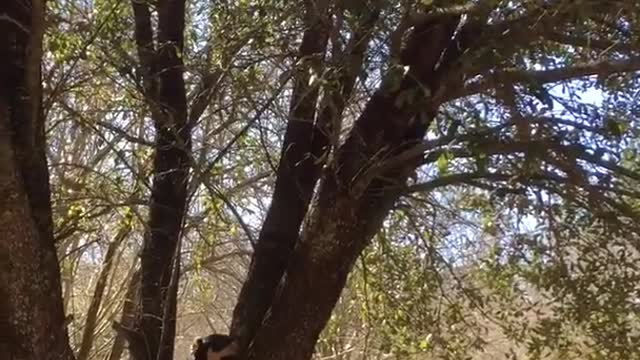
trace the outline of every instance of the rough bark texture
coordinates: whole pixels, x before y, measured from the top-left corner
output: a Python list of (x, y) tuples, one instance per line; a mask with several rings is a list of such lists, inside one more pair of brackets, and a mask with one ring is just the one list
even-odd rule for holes
[(69, 346), (60, 288), (60, 273), (53, 235), (48, 171), (45, 153), (44, 118), (41, 109), (41, 91), (40, 68), (42, 40), (44, 25), (44, 1), (7, 1), (0, 3), (0, 106), (0, 203), (0, 335), (0, 359), (72, 359), (73, 355)]
[(458, 18), (446, 18), (439, 21), (416, 28), (409, 43), (417, 45), (404, 58), (410, 70), (398, 83), (385, 86), (373, 95), (345, 143), (341, 146), (323, 178), (316, 203), (303, 228), (300, 241), (295, 247), (283, 280), (268, 315), (259, 330), (250, 349), (249, 359), (310, 359), (319, 334), (326, 324), (346, 282), (347, 277), (357, 257), (380, 227), (391, 208), (408, 176), (419, 163), (418, 159), (388, 169), (383, 173), (375, 173), (376, 164), (421, 140), (437, 109), (437, 105), (426, 102), (409, 104), (400, 102), (399, 98), (406, 97), (409, 92), (429, 90), (416, 99), (425, 99), (438, 90), (439, 77), (446, 69), (448, 55), (441, 56), (453, 43), (451, 39), (458, 22)]
[(182, 58), (185, 17), (185, 0), (162, 0), (157, 3), (158, 15), (157, 46), (153, 44), (153, 33), (151, 15), (147, 3), (131, 0), (135, 18), (135, 38), (145, 85), (145, 98), (151, 110), (156, 132), (156, 138), (153, 175), (153, 183), (150, 202), (150, 213), (141, 256), (141, 305), (135, 327), (128, 337), (132, 356), (137, 360), (167, 360), (173, 358), (175, 327), (177, 286), (170, 286), (174, 267), (179, 265), (179, 241), (185, 212), (191, 141), (191, 128), (187, 121), (187, 110)]

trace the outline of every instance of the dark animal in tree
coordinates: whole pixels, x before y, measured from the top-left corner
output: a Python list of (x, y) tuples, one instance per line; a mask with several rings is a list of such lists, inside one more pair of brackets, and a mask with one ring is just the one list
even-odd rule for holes
[(216, 334), (211, 335), (197, 339), (192, 346), (192, 352), (193, 360), (238, 360), (238, 355), (237, 344), (234, 338), (228, 335)]

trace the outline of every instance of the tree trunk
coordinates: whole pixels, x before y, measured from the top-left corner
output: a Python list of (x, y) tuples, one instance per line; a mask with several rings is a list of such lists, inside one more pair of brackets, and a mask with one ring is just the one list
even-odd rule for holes
[(44, 26), (44, 2), (38, 0), (26, 1), (5, 1), (0, 4), (0, 112), (0, 207), (0, 335), (0, 359), (72, 359), (73, 355), (69, 346), (61, 294), (59, 265), (54, 242), (48, 172), (45, 151), (44, 118), (41, 109), (41, 80), (40, 67)]
[(173, 358), (176, 317), (177, 280), (171, 276), (179, 273), (179, 240), (186, 208), (187, 188), (191, 146), (191, 125), (187, 120), (186, 90), (183, 75), (183, 35), (185, 20), (185, 0), (160, 0), (157, 5), (158, 20), (157, 49), (154, 44), (151, 14), (148, 3), (132, 0), (135, 22), (135, 38), (145, 86), (145, 98), (151, 110), (156, 134), (156, 140), (153, 167), (153, 183), (151, 192), (149, 217), (141, 257), (141, 293), (139, 313), (133, 331), (128, 333), (130, 352), (135, 360), (169, 360)]
[(361, 71), (364, 55), (370, 39), (372, 29), (378, 19), (379, 11), (374, 9), (357, 24), (347, 46), (343, 48), (335, 42), (328, 76), (335, 81), (328, 81), (316, 117), (316, 108), (318, 104), (318, 87), (309, 82), (311, 68), (317, 75), (324, 69), (319, 63), (325, 55), (330, 31), (328, 2), (317, 2), (312, 5), (307, 2), (306, 29), (299, 51), (300, 58), (308, 58), (298, 70), (290, 106), (289, 120), (285, 134), (272, 201), (263, 224), (246, 281), (243, 285), (233, 316), (231, 334), (240, 339), (240, 349), (246, 349), (253, 339), (272, 301), (286, 268), (294, 246), (299, 236), (300, 228), (307, 211), (322, 168), (331, 151), (332, 139), (340, 128), (341, 117), (346, 103), (351, 95), (357, 75)]
[[(240, 347), (244, 349), (251, 341), (269, 307), (279, 282), (285, 270), (289, 256), (298, 237), (300, 226), (305, 215), (318, 177), (321, 165), (317, 161), (325, 150), (323, 145), (327, 145), (326, 136), (314, 124), (314, 120), (319, 90), (317, 84), (309, 83), (312, 73), (317, 76), (321, 72), (329, 34), (328, 0), (314, 2), (305, 2), (307, 7), (305, 22), (306, 26), (299, 52), (301, 63), (296, 70), (287, 126), (285, 133), (273, 197), (257, 242), (247, 278), (243, 286), (234, 310), (231, 333), (240, 340)], [(319, 146), (313, 152), (312, 145), (314, 137)]]
[(378, 230), (400, 193), (408, 176), (419, 164), (419, 158), (404, 163), (381, 166), (387, 160), (422, 140), (436, 112), (437, 105), (424, 102), (409, 104), (397, 100), (409, 93), (426, 89), (428, 93), (414, 98), (420, 99), (434, 94), (452, 56), (445, 52), (454, 43), (451, 38), (458, 22), (458, 18), (445, 18), (441, 21), (414, 31), (409, 43), (420, 44), (404, 61), (410, 68), (408, 74), (399, 79), (399, 86), (384, 86), (373, 95), (344, 144), (338, 151), (334, 162), (330, 163), (322, 181), (318, 196), (302, 232), (301, 238), (293, 252), (287, 270), (269, 313), (259, 330), (250, 349), (248, 358), (252, 360), (302, 360), (311, 358), (317, 339), (327, 322), (344, 286), (355, 261), (361, 252)]

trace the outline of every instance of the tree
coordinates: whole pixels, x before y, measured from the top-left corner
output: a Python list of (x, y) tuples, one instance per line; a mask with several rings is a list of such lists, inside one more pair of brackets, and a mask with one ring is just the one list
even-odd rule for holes
[[(594, 321), (574, 311), (583, 304), (563, 300), (557, 319), (591, 325), (585, 337), (612, 340), (602, 349), (621, 356), (635, 344), (630, 332), (613, 331), (633, 309), (626, 302), (633, 286), (611, 291), (590, 271), (572, 269), (566, 254), (582, 253), (595, 264), (610, 256), (589, 245), (611, 236), (632, 250), (637, 230), (637, 100), (639, 57), (637, 49), (638, 4), (622, 1), (377, 1), (303, 1), (302, 5), (276, 1), (223, 2), (164, 0), (155, 2), (133, 1), (127, 6), (101, 1), (91, 4), (68, 2), (58, 6), (87, 15), (95, 34), (84, 36), (65, 27), (87, 25), (52, 17), (61, 34), (52, 33), (52, 55), (67, 51), (59, 63), (72, 65), (51, 75), (58, 80), (44, 106), (51, 118), (90, 129), (107, 155), (95, 157), (101, 178), (113, 179), (110, 189), (135, 188), (131, 194), (96, 196), (103, 183), (82, 188), (96, 202), (106, 198), (113, 213), (126, 198), (125, 211), (144, 227), (141, 254), (140, 302), (133, 327), (120, 326), (135, 360), (169, 358), (173, 352), (181, 260), (198, 270), (206, 261), (224, 258), (216, 253), (218, 238), (231, 237), (241, 253), (253, 247), (251, 262), (234, 311), (231, 329), (248, 359), (309, 359), (357, 262), (378, 233), (378, 243), (367, 252), (357, 274), (364, 277), (368, 268), (402, 272), (411, 286), (429, 281), (429, 290), (447, 289), (470, 299), (451, 306), (450, 324), (459, 324), (461, 305), (480, 317), (493, 310), (477, 303), (521, 304), (509, 290), (523, 281), (545, 290), (563, 291), (575, 298), (594, 296), (587, 286), (572, 287), (572, 279), (601, 284), (600, 291), (625, 303), (611, 303), (620, 316), (611, 316), (601, 332)], [(481, 262), (456, 266), (445, 281), (439, 272), (446, 267), (433, 243), (448, 237), (446, 230), (461, 217), (477, 226), (464, 229), (495, 238), (493, 246), (473, 248)], [(412, 309), (431, 309), (431, 294), (414, 294), (421, 301), (410, 303), (411, 291), (392, 291), (370, 304), (382, 306), (381, 313), (367, 312), (370, 322), (390, 316), (384, 308), (398, 297)], [(407, 352), (422, 334), (398, 331), (408, 323), (400, 316), (378, 340), (381, 346)], [(442, 339), (470, 339), (467, 333), (442, 331), (427, 325), (419, 331), (432, 331), (445, 356), (464, 357), (470, 347), (456, 347)], [(532, 339), (531, 353), (553, 345), (553, 337), (520, 336), (515, 308), (503, 322), (516, 343)], [(354, 279), (349, 296), (371, 298), (356, 291), (363, 283), (379, 292), (399, 280), (381, 273), (372, 281)], [(94, 211), (61, 221), (64, 236), (71, 238)], [(406, 243), (392, 244), (383, 234), (392, 233), (423, 243), (420, 252), (408, 251)], [(544, 236), (521, 237), (522, 221), (547, 225)], [(403, 264), (391, 267), (375, 252), (386, 246)], [(49, 156), (55, 158), (67, 130), (55, 130)], [(561, 219), (575, 219), (592, 233), (583, 233), (556, 224)], [(462, 272), (478, 291), (451, 285)], [(148, 215), (140, 214), (133, 200), (148, 197)], [(273, 189), (259, 183), (270, 170), (276, 175)], [(271, 200), (263, 220), (255, 217), (266, 196)], [(30, 179), (8, 178), (12, 187), (28, 187)], [(594, 301), (587, 304), (596, 314), (612, 315)], [(40, 170), (43, 174), (44, 142), (39, 139)], [(559, 243), (570, 236), (582, 239), (563, 248)], [(58, 276), (57, 267), (44, 264), (45, 272)], [(11, 170), (26, 162), (13, 160), (6, 168)], [(61, 171), (54, 180), (64, 185), (66, 175)], [(96, 108), (110, 109), (103, 120)], [(24, 220), (28, 214), (11, 212), (13, 217)], [(429, 259), (430, 267), (420, 268), (421, 259)], [(10, 243), (25, 243), (26, 233)], [(516, 248), (506, 256), (504, 243)], [(595, 104), (579, 97), (597, 96)], [(135, 243), (138, 230), (132, 230), (130, 242)], [(26, 297), (38, 304), (38, 293)], [(557, 322), (543, 329), (561, 329)], [(54, 169), (69, 165), (57, 160)], [(252, 195), (238, 193), (250, 186)]]
[(0, 209), (0, 331), (3, 335), (0, 341), (0, 355), (7, 359), (72, 359), (73, 355), (69, 346), (62, 303), (58, 260), (54, 242), (48, 171), (45, 156), (44, 118), (41, 105), (42, 91), (40, 67), (42, 52), (42, 40), (45, 24), (44, 19), (45, 3), (37, 1), (3, 2), (0, 6), (0, 30), (3, 34), (0, 38), (0, 147), (0, 193), (3, 199)]
[[(377, 231), (394, 204), (405, 191), (408, 178), (420, 166), (435, 162), (446, 171), (445, 161), (457, 160), (460, 173), (446, 174), (413, 187), (427, 191), (443, 186), (464, 183), (493, 188), (502, 183), (508, 188), (514, 185), (522, 190), (540, 188), (581, 204), (581, 195), (593, 200), (601, 199), (597, 208), (628, 209), (625, 205), (598, 190), (602, 184), (591, 184), (586, 179), (605, 176), (601, 172), (614, 171), (632, 178), (637, 176), (592, 153), (590, 146), (566, 136), (566, 127), (556, 125), (535, 102), (534, 98), (550, 107), (553, 100), (545, 85), (596, 74), (603, 78), (621, 72), (636, 71), (640, 64), (634, 54), (614, 62), (592, 58), (593, 50), (584, 38), (583, 28), (571, 26), (572, 21), (586, 22), (584, 26), (607, 26), (611, 15), (602, 3), (593, 2), (587, 15), (583, 15), (584, 4), (547, 3), (543, 5), (480, 3), (444, 9), (429, 5), (417, 15), (408, 17), (409, 26), (401, 23), (399, 31), (412, 29), (398, 63), (408, 69), (398, 74), (393, 67), (380, 88), (371, 96), (343, 143), (336, 149), (324, 172), (312, 211), (296, 218), (308, 217), (294, 246), (282, 236), (283, 249), (293, 248), (285, 261), (256, 251), (253, 263), (272, 262), (271, 268), (281, 268), (280, 263), (287, 262), (280, 282), (271, 280), (275, 295), (271, 301), (268, 315), (261, 314), (248, 324), (261, 324), (256, 333), (239, 331), (240, 336), (250, 336), (244, 343), (252, 343), (248, 358), (309, 358), (319, 335), (330, 315), (356, 259)], [(433, 140), (423, 140), (429, 129), (437, 124), (436, 115), (443, 106), (480, 93), (494, 97), (509, 113), (507, 122), (491, 127), (488, 122), (477, 126), (454, 118), (442, 136)], [(538, 44), (548, 47), (546, 57), (564, 57), (553, 69), (529, 70), (523, 56), (537, 56)], [(239, 304), (250, 296), (252, 286), (264, 295), (264, 289), (252, 283), (253, 277), (260, 279), (265, 272), (251, 271)], [(563, 46), (585, 50), (575, 57), (565, 52)], [(616, 45), (609, 39), (599, 39), (603, 50)], [(299, 223), (292, 223), (290, 233), (297, 234)], [(569, 123), (568, 127), (579, 132), (581, 125)], [(620, 11), (631, 14), (631, 8), (621, 5)], [(481, 158), (476, 162), (462, 161), (466, 158)], [(271, 210), (279, 200), (275, 192)], [(603, 191), (615, 193), (615, 189), (607, 186)], [(287, 217), (293, 218), (292, 210), (287, 208)], [(627, 212), (625, 218), (634, 219), (633, 213)], [(510, 158), (520, 160), (510, 167)], [(577, 186), (583, 194), (572, 193)], [(576, 57), (581, 63), (572, 64)]]
[(155, 130), (155, 150), (153, 166), (153, 181), (151, 192), (148, 222), (141, 257), (140, 304), (134, 329), (127, 330), (131, 353), (135, 359), (171, 359), (173, 354), (178, 286), (177, 282), (180, 270), (180, 237), (187, 202), (187, 184), (191, 146), (191, 130), (193, 119), (189, 118), (183, 74), (183, 61), (185, 0), (159, 2), (157, 10), (158, 17), (157, 30), (154, 34), (150, 11), (147, 2), (131, 1), (135, 21), (134, 26), (135, 39), (142, 77), (142, 89), (144, 98), (150, 110)]

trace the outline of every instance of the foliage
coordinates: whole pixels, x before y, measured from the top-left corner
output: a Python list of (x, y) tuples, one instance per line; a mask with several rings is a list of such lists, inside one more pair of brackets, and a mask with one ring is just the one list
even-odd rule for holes
[[(640, 5), (633, 1), (480, 1), (358, 1), (332, 2), (333, 24), (323, 70), (309, 81), (329, 93), (341, 68), (337, 60), (361, 22), (375, 10), (380, 12), (355, 83), (334, 142), (343, 143), (374, 92), (382, 86), (399, 87), (406, 70), (396, 47), (409, 42), (412, 15), (464, 10), (466, 24), (489, 27), (484, 32), (469, 30), (472, 42), (447, 73), (446, 85), (433, 94), (426, 88), (411, 89), (394, 99), (398, 108), (425, 108), (431, 101), (440, 105), (423, 141), (416, 145), (420, 164), (406, 184), (399, 184), (402, 195), (369, 247), (362, 254), (318, 346), (318, 357), (355, 358), (379, 357), (464, 359), (498, 355), (537, 358), (636, 359), (640, 342), (638, 208), (640, 105)], [(220, 2), (189, 0), (183, 59), (189, 105), (195, 104), (212, 78), (216, 89), (194, 125), (188, 212), (183, 233), (178, 354), (186, 354), (193, 336), (225, 329), (271, 198), (285, 129), (290, 111), (305, 15), (299, 2), (268, 0)], [(118, 252), (96, 330), (99, 340), (90, 357), (105, 358), (115, 335), (108, 326), (120, 313), (128, 279), (134, 274), (147, 216), (155, 138), (133, 34), (133, 16), (129, 3), (115, 0), (50, 1), (43, 62), (44, 110), (47, 116), (47, 142), (57, 248), (61, 258), (66, 312), (75, 315), (70, 323), (72, 345), (78, 347), (92, 288), (107, 249), (123, 226), (131, 230)], [(372, 167), (415, 161), (395, 152), (372, 160)]]

